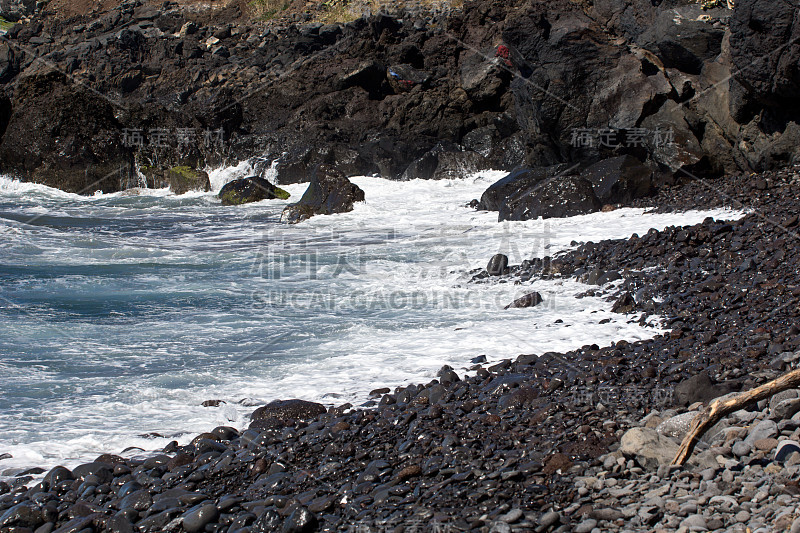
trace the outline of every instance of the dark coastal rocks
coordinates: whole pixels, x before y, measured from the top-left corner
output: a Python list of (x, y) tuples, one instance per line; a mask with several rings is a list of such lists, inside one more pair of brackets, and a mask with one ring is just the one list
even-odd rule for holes
[(216, 505), (212, 504), (207, 504), (201, 506), (195, 510), (189, 512), (183, 516), (182, 523), (184, 530), (188, 533), (198, 533), (204, 530), (206, 525), (216, 520), (219, 516), (219, 512)]
[(133, 175), (133, 156), (117, 141), (123, 125), (116, 118), (113, 106), (106, 100), (80, 84), (75, 84), (59, 71), (43, 68), (34, 72), (28, 71), (18, 81), (7, 116), (2, 120), (4, 133), (0, 145), (0, 171), (23, 179), (49, 185), (65, 191), (89, 195), (97, 191), (116, 192), (124, 188)]
[(715, 59), (720, 53), (725, 31), (723, 27), (709, 23), (703, 15), (707, 16), (700, 4), (696, 3), (667, 10), (661, 10), (656, 16), (654, 23), (645, 29), (636, 39), (639, 45), (655, 54), (666, 68), (673, 68), (689, 74), (700, 74), (704, 62)]
[[(800, 97), (800, 75), (793, 66), (800, 56), (796, 46), (787, 46), (797, 39), (800, 31), (796, 17), (796, 7), (789, 4), (771, 2), (767, 0), (741, 0), (731, 16), (730, 29), (731, 58), (735, 69), (734, 78), (749, 91), (753, 98), (763, 99), (773, 104), (783, 103), (780, 99)], [(755, 56), (764, 59), (744, 68)], [(795, 105), (785, 111), (797, 111)], [(784, 50), (779, 54), (775, 54), (774, 50)]]
[(16, 22), (24, 17), (33, 15), (35, 13), (38, 3), (36, 0), (0, 0), (0, 16), (7, 21)]
[(612, 307), (611, 311), (615, 313), (619, 313), (624, 314), (631, 313), (635, 309), (636, 303), (633, 297), (629, 292), (625, 292), (617, 299)]
[(477, 209), (491, 211), (499, 211), (509, 198), (513, 198), (514, 196), (534, 187), (546, 179), (555, 175), (565, 169), (561, 166), (546, 168), (531, 168), (519, 169), (512, 172), (486, 189), (482, 195)]
[(365, 201), (364, 192), (358, 186), (351, 183), (343, 174), (328, 166), (322, 165), (316, 170), (313, 178), (309, 184), (308, 188), (298, 203), (291, 204), (284, 209), (281, 219), (289, 223), (297, 223), (319, 214), (328, 215), (352, 211), (355, 203)]
[(291, 400), (277, 400), (270, 403), (255, 410), (251, 415), (251, 427), (274, 422), (284, 425), (299, 420), (306, 420), (314, 418), (327, 412), (326, 408), (320, 404), (297, 399)]
[(274, 185), (264, 178), (258, 177), (248, 177), (242, 179), (231, 181), (223, 186), (218, 195), (223, 205), (238, 205), (272, 199), (278, 199), (285, 200), (290, 197), (289, 193), (282, 189)]
[(510, 304), (503, 309), (520, 308), (524, 308), (533, 307), (543, 302), (542, 296), (537, 292), (532, 292), (521, 297), (515, 300)]
[(57, 466), (52, 469), (45, 475), (44, 480), (46, 482), (52, 487), (56, 486), (63, 481), (70, 481), (74, 479), (72, 472), (68, 469), (62, 466)]
[(465, 150), (455, 147), (448, 148), (441, 144), (410, 164), (399, 178), (403, 180), (420, 179), (456, 179), (463, 178), (479, 170), (486, 168), (488, 164), (481, 155), (473, 151)]
[(305, 507), (299, 506), (286, 518), (281, 529), (281, 533), (312, 533), (317, 530), (318, 522), (317, 517)]
[(604, 204), (626, 204), (634, 199), (646, 197), (652, 193), (654, 188), (652, 170), (647, 167), (634, 157), (629, 155), (625, 155), (607, 159), (589, 166), (581, 172), (580, 176), (590, 182), (598, 199)]
[[(391, 179), (414, 177), (439, 179), (487, 168), (512, 170), (521, 166), (584, 165), (629, 154), (656, 171), (653, 185), (658, 187), (688, 172), (706, 177), (755, 168), (775, 168), (793, 159), (800, 131), (792, 98), (795, 25), (791, 7), (781, 7), (768, 0), (747, 0), (736, 10), (673, 1), (668, 8), (645, 0), (601, 0), (585, 10), (579, 3), (557, 0), (523, 9), (480, 1), (456, 9), (414, 5), (412, 16), (397, 12), (368, 15), (344, 24), (290, 21), (291, 9), (268, 24), (250, 19), (250, 9), (231, 8), (221, 19), (209, 11), (188, 12), (182, 4), (137, 7), (118, 5), (88, 13), (80, 24), (69, 24), (46, 8), (29, 23), (9, 30), (9, 46), (0, 45), (0, 80), (8, 97), (39, 67), (32, 59), (44, 57), (60, 71), (78, 77), (79, 85), (117, 109), (114, 142), (106, 134), (73, 136), (75, 151), (64, 164), (77, 182), (78, 170), (93, 172), (126, 151), (135, 152), (139, 161), (160, 161), (166, 166), (213, 167), (257, 156), (278, 163), (276, 183), (307, 181), (316, 165), (327, 164), (349, 176), (378, 174)], [(105, 133), (105, 126), (67, 113), (63, 128), (38, 131), (9, 124), (21, 140), (6, 153), (29, 144), (54, 165), (40, 165), (34, 157), (3, 160), (3, 170), (27, 179), (82, 190), (50, 171), (69, 154), (56, 155), (64, 144), (44, 143), (40, 137), (61, 135), (61, 130), (93, 128)], [(168, 130), (171, 141), (124, 147), (119, 141), (123, 130)], [(623, 141), (632, 130), (662, 131), (675, 126), (675, 144)], [(12, 98), (0, 106), (0, 136), (8, 116), (30, 103)], [(4, 0), (10, 17), (31, 8), (29, 0)], [(177, 129), (196, 129), (197, 147), (175, 140)], [(116, 188), (139, 186), (131, 167)], [(597, 132), (611, 128), (618, 139), (598, 142)], [(745, 65), (754, 57), (770, 57), (756, 65)], [(576, 142), (578, 129), (593, 135)], [(676, 105), (685, 111), (681, 117), (669, 110)], [(730, 19), (730, 48), (724, 40)]]

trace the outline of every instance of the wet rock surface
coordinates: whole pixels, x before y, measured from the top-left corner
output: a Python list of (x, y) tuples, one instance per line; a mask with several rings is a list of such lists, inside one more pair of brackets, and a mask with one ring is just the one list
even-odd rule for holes
[(254, 176), (232, 181), (223, 186), (218, 195), (223, 205), (237, 205), (255, 202), (268, 199), (279, 199), (286, 200), (290, 196), (288, 192), (274, 185), (264, 178)]
[(365, 198), (364, 191), (347, 179), (342, 173), (331, 167), (323, 165), (318, 168), (305, 193), (299, 201), (286, 207), (282, 214), (281, 219), (290, 223), (297, 223), (316, 215), (328, 215), (352, 211), (356, 202), (363, 202)]

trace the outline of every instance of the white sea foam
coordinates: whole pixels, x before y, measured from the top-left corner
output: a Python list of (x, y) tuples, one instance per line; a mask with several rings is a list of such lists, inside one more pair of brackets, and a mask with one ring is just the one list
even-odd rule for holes
[[(654, 228), (697, 223), (708, 217), (734, 219), (742, 213), (722, 210), (651, 215), (638, 208), (568, 218), (497, 223), (497, 213), (477, 212), (465, 206), (503, 174), (489, 171), (462, 180), (397, 182), (368, 177), (354, 178), (368, 199), (349, 213), (315, 217), (293, 227), (276, 222), (287, 201), (271, 200), (244, 206), (222, 207), (212, 193), (173, 197), (163, 190), (151, 196), (106, 195), (90, 199), (0, 177), (0, 241), (6, 278), (1, 286), (0, 369), (4, 397), (0, 399), (0, 452), (14, 455), (0, 462), (0, 475), (7, 469), (64, 464), (71, 466), (105, 452), (119, 453), (126, 448), (158, 449), (171, 439), (187, 442), (192, 435), (218, 425), (244, 426), (254, 403), (297, 397), (329, 403), (362, 402), (375, 386), (429, 381), (444, 363), (463, 373), (471, 358), (485, 354), (491, 362), (523, 353), (570, 350), (585, 344), (650, 338), (661, 330), (656, 316), (646, 328), (631, 317), (609, 312), (611, 303), (601, 298), (575, 298), (588, 288), (573, 280), (538, 280), (527, 284), (469, 283), (470, 271), (484, 267), (493, 253), (507, 253), (512, 264), (569, 249), (572, 243), (625, 237)], [(534, 289), (544, 295), (544, 303), (532, 309), (502, 310), (508, 302)], [(227, 181), (253, 171), (246, 164), (210, 172), (215, 192)], [(307, 187), (299, 184), (286, 186), (295, 201)], [(209, 399), (225, 400), (221, 408), (204, 408), (200, 404)]]

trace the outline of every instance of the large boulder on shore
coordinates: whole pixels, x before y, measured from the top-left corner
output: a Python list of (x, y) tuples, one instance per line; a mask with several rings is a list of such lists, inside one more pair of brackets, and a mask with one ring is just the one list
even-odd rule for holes
[(669, 438), (660, 434), (655, 429), (637, 427), (629, 430), (621, 437), (619, 451), (626, 456), (634, 458), (639, 465), (648, 470), (655, 470), (658, 466), (669, 465), (679, 449), (679, 445)]
[(585, 179), (574, 175), (565, 175), (569, 170), (563, 164), (554, 166), (529, 169), (521, 169), (511, 173), (488, 188), (481, 197), (478, 208), (486, 210), (498, 210), (498, 221), (512, 220), (516, 221), (540, 218), (566, 217), (598, 211), (603, 206), (594, 191), (592, 184)]
[(546, 180), (534, 186), (507, 200), (499, 211), (498, 220), (502, 221), (509, 220), (516, 221), (540, 218), (561, 218), (594, 212), (599, 210), (602, 206), (595, 194), (591, 183), (579, 176), (558, 176)]
[(92, 194), (97, 191), (116, 192), (128, 186), (134, 175), (132, 154), (122, 145), (120, 138), (123, 128), (115, 116), (115, 110), (111, 103), (83, 86), (69, 81), (63, 73), (50, 69), (42, 68), (24, 76), (18, 82), (8, 113), (0, 112), (0, 124), (6, 125), (0, 146), (0, 171), (27, 181), (40, 183), (69, 192), (81, 194)]
[(579, 172), (573, 167), (562, 164), (544, 167), (518, 169), (490, 186), (482, 195), (477, 209), (498, 211), (500, 220), (524, 220), (541, 217), (546, 218), (573, 216), (597, 211), (605, 204), (625, 203), (653, 193), (653, 171), (633, 156), (623, 155), (602, 160), (587, 167)]
[(296, 421), (309, 420), (327, 412), (327, 410), (323, 405), (308, 401), (296, 399), (289, 400), (276, 400), (255, 410), (251, 415), (251, 423), (250, 427), (263, 428), (288, 425)]
[(289, 198), (290, 194), (286, 191), (274, 185), (264, 178), (258, 177), (247, 177), (242, 179), (232, 181), (223, 186), (218, 195), (223, 205), (238, 205), (248, 203), (256, 202), (268, 199), (280, 199), (285, 200)]
[(364, 201), (364, 191), (356, 185), (351, 183), (348, 178), (336, 170), (326, 165), (320, 165), (314, 175), (306, 191), (300, 201), (285, 208), (281, 217), (284, 222), (296, 223), (319, 214), (327, 215), (352, 211), (355, 202)]
[(506, 176), (493, 184), (482, 194), (478, 207), (479, 210), (495, 211), (499, 211), (501, 207), (507, 200), (515, 195), (533, 187), (548, 178), (554, 176), (559, 172), (564, 170), (564, 166), (554, 166), (552, 167), (522, 168), (510, 173)]

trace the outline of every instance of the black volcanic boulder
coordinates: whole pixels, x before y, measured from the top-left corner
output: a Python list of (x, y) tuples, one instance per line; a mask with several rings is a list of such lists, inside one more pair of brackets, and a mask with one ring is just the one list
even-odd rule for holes
[(125, 188), (134, 177), (133, 156), (120, 140), (124, 129), (115, 116), (115, 108), (110, 102), (84, 86), (70, 81), (63, 73), (43, 67), (31, 67), (18, 81), (8, 117), (3, 117), (5, 126), (0, 147), (0, 171), (21, 179), (43, 184), (69, 192), (90, 195), (97, 191), (116, 192)]
[(289, 198), (290, 194), (286, 191), (274, 185), (264, 178), (258, 177), (249, 177), (232, 181), (223, 186), (218, 195), (222, 202), (222, 205), (238, 205), (248, 203), (256, 202), (268, 199), (280, 199), (285, 200)]
[(365, 201), (364, 191), (356, 185), (351, 183), (342, 173), (326, 165), (319, 165), (306, 191), (300, 201), (285, 208), (282, 215), (282, 220), (291, 223), (297, 223), (318, 214), (327, 215), (352, 211), (355, 202)]
[(594, 191), (592, 184), (584, 178), (569, 174), (573, 169), (561, 164), (548, 167), (517, 170), (492, 185), (483, 194), (477, 208), (485, 210), (498, 210), (498, 221), (511, 220), (525, 220), (539, 218), (566, 217), (598, 211), (603, 206)]
[(491, 185), (482, 195), (477, 209), (492, 211), (498, 211), (507, 200), (514, 195), (533, 187), (554, 174), (548, 167), (538, 167), (536, 168), (526, 168), (515, 170), (500, 180)]
[(284, 426), (295, 422), (312, 419), (328, 411), (323, 405), (317, 403), (296, 399), (290, 400), (276, 400), (255, 410), (251, 415), (251, 421), (250, 428), (264, 428)]
[(576, 176), (557, 176), (546, 180), (508, 199), (499, 211), (498, 221), (510, 220), (515, 221), (541, 218), (560, 218), (590, 213), (598, 210), (603, 206), (595, 194), (591, 183), (584, 179)]
[(508, 262), (508, 257), (503, 254), (497, 254), (492, 257), (488, 263), (486, 268), (487, 272), (490, 276), (501, 276), (507, 272)]
[(603, 160), (588, 167), (581, 172), (580, 176), (590, 182), (598, 199), (604, 204), (610, 204), (627, 203), (634, 199), (650, 195), (653, 188), (653, 172), (633, 156), (625, 155)]

